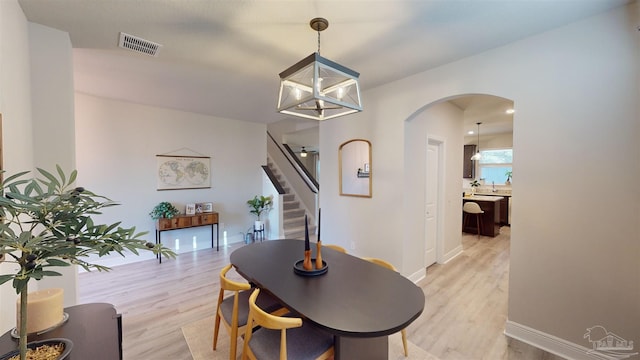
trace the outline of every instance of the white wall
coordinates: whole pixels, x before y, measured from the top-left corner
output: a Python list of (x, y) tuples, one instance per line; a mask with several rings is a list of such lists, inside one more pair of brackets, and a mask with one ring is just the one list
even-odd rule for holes
[[(71, 61), (71, 47), (68, 35), (60, 31), (28, 23), (17, 1), (1, 1), (0, 6), (0, 112), (2, 116), (2, 137), (3, 169), (9, 174), (41, 167), (50, 170), (58, 163), (67, 168), (74, 167), (74, 149), (73, 87)], [(76, 303), (76, 275), (74, 267), (57, 269), (66, 276), (59, 278), (48, 278), (41, 281), (30, 281), (29, 290), (34, 291), (39, 288), (62, 287), (65, 292), (65, 305), (72, 305)], [(0, 332), (15, 326), (15, 306), (16, 294), (10, 283), (5, 283), (0, 290)], [(0, 273), (14, 272), (16, 267), (12, 264), (4, 263), (0, 265)]]
[[(155, 205), (162, 201), (168, 201), (175, 205), (183, 212), (185, 203), (213, 202), (213, 209), (219, 213), (221, 244), (223, 231), (227, 230), (228, 242), (242, 241), (241, 232), (245, 232), (253, 223), (253, 218), (245, 201), (262, 192), (262, 170), (260, 166), (266, 164), (266, 125), (218, 118), (198, 114), (145, 106), (101, 98), (78, 93), (76, 97), (76, 140), (78, 169), (79, 173), (78, 183), (95, 192), (106, 195), (122, 205), (107, 210), (99, 219), (104, 222), (123, 221), (124, 226), (135, 226), (138, 231), (148, 231), (148, 241), (155, 241), (155, 222), (147, 215)], [(211, 156), (212, 187), (207, 189), (156, 191), (156, 154)], [(190, 239), (194, 236), (209, 239), (211, 231), (206, 227), (187, 229), (162, 233), (162, 243), (173, 246), (176, 238)], [(152, 254), (146, 253), (140, 257), (128, 256), (126, 261), (136, 261), (152, 258)]]
[[(2, 139), (3, 169), (10, 173), (14, 173), (25, 170), (31, 170), (33, 165), (31, 109), (30, 84), (28, 24), (17, 1), (0, 1), (0, 112), (2, 116)], [(15, 306), (16, 294), (10, 283), (5, 283), (0, 289), (0, 332), (4, 332), (15, 326)], [(5, 262), (0, 265), (0, 273), (13, 272), (14, 266)]]
[[(441, 102), (420, 110), (407, 121), (405, 128), (405, 149), (404, 158), (405, 184), (402, 191), (398, 191), (398, 195), (404, 197), (404, 249), (401, 269), (414, 272), (417, 268), (404, 268), (409, 264), (424, 263), (425, 240), (426, 200), (426, 165), (427, 143), (429, 138), (443, 142), (443, 174), (444, 180), (441, 185), (444, 191), (440, 192), (442, 208), (443, 222), (441, 235), (443, 239), (439, 252), (444, 256), (438, 261), (445, 262), (461, 251), (461, 222), (462, 204), (461, 200), (463, 136), (463, 112), (458, 108), (446, 102)], [(379, 248), (376, 257), (386, 258), (384, 248)], [(424, 277), (424, 267), (420, 272)]]
[[(29, 35), (31, 74), (31, 91), (32, 105), (34, 166), (54, 173), (58, 164), (68, 174), (75, 168), (74, 105), (72, 54), (72, 47), (68, 33), (33, 23), (29, 23)], [(64, 294), (64, 307), (77, 304), (77, 266), (57, 267), (56, 271), (62, 274), (62, 277), (48, 277), (29, 285), (31, 290), (51, 288), (63, 288)]]
[[(400, 253), (402, 238), (406, 241), (405, 248), (421, 250), (423, 239), (405, 236), (402, 189), (404, 182), (405, 147), (404, 130), (411, 115), (423, 106), (451, 96), (476, 93), (495, 95), (512, 99), (517, 111), (514, 117), (514, 168), (519, 180), (513, 184), (513, 195), (519, 199), (513, 206), (509, 320), (586, 347), (591, 347), (583, 338), (586, 328), (599, 324), (627, 339), (640, 343), (640, 232), (638, 227), (640, 196), (637, 180), (640, 176), (640, 130), (638, 120), (638, 21), (637, 4), (622, 8), (368, 91), (363, 98), (365, 112), (320, 123), (320, 144), (324, 165), (321, 179), (323, 218), (323, 234), (345, 244), (354, 241), (356, 254), (369, 255), (384, 247), (387, 259), (397, 264), (400, 258), (404, 275), (422, 270), (422, 262)], [(337, 189), (337, 145), (349, 138), (371, 139), (373, 148), (373, 199), (339, 197)], [(594, 197), (594, 189), (607, 189), (606, 194)]]

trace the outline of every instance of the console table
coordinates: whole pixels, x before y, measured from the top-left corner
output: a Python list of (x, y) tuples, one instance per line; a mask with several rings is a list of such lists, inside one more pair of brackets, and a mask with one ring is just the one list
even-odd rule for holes
[[(65, 323), (50, 331), (39, 335), (30, 335), (27, 340), (28, 342), (45, 340), (53, 338), (65, 338), (70, 340), (74, 343), (68, 359), (115, 360), (113, 359), (122, 359), (122, 327), (121, 316), (116, 311), (112, 304), (102, 303), (91, 303), (68, 307), (63, 310), (70, 316)], [(0, 339), (0, 355), (10, 352), (18, 348), (20, 342), (11, 336), (11, 331), (7, 331)]]
[[(162, 244), (161, 237), (162, 232), (193, 227), (206, 226), (211, 226), (211, 239), (212, 249), (214, 245), (213, 227), (216, 226), (216, 248), (219, 252), (219, 217), (217, 212), (213, 212), (209, 213), (204, 213), (193, 215), (182, 215), (171, 218), (162, 218), (157, 220), (156, 227), (156, 244)], [(160, 264), (162, 261), (161, 254), (157, 254)]]

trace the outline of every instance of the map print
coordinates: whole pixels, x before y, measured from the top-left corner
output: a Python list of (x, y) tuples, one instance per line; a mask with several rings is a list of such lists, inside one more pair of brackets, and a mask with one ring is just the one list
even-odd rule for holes
[(210, 188), (210, 157), (166, 156), (157, 155), (157, 181), (158, 190), (181, 189)]

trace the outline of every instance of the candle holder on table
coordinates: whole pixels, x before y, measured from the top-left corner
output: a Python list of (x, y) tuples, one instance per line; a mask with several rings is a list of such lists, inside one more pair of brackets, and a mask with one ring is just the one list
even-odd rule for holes
[(316, 258), (311, 258), (311, 253), (309, 239), (307, 214), (305, 217), (305, 243), (304, 258), (296, 262), (293, 267), (296, 274), (304, 276), (316, 276), (324, 274), (328, 271), (328, 264), (322, 259), (321, 250), (322, 247), (320, 237), (320, 229), (321, 219), (319, 210), (318, 217), (318, 238), (316, 246), (317, 248)]

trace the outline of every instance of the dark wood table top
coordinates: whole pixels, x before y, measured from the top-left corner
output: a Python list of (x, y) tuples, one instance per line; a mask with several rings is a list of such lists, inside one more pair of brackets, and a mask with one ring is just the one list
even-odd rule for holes
[[(295, 273), (293, 269), (294, 263), (304, 258), (304, 240), (272, 240), (245, 246), (234, 251), (231, 255), (230, 260), (240, 274), (255, 285), (270, 292), (291, 310), (336, 336), (361, 337), (374, 337), (390, 335), (404, 328), (417, 318), (423, 311), (425, 300), (423, 291), (406, 278), (395, 272), (348, 254), (344, 254), (326, 247), (322, 247), (322, 257), (329, 267), (327, 273), (317, 276), (302, 276)], [(317, 244), (311, 243), (312, 257), (315, 258)]]
[[(121, 339), (120, 340), (118, 321), (119, 316), (112, 304), (102, 303), (91, 303), (78, 305), (65, 308), (64, 310), (70, 317), (64, 324), (50, 331), (40, 335), (27, 337), (29, 342), (57, 338), (63, 338), (70, 339), (73, 343), (73, 347), (67, 359), (72, 360), (115, 360), (120, 359)], [(19, 343), (18, 339), (14, 339), (8, 330), (0, 339), (0, 355), (7, 353), (18, 348)]]

